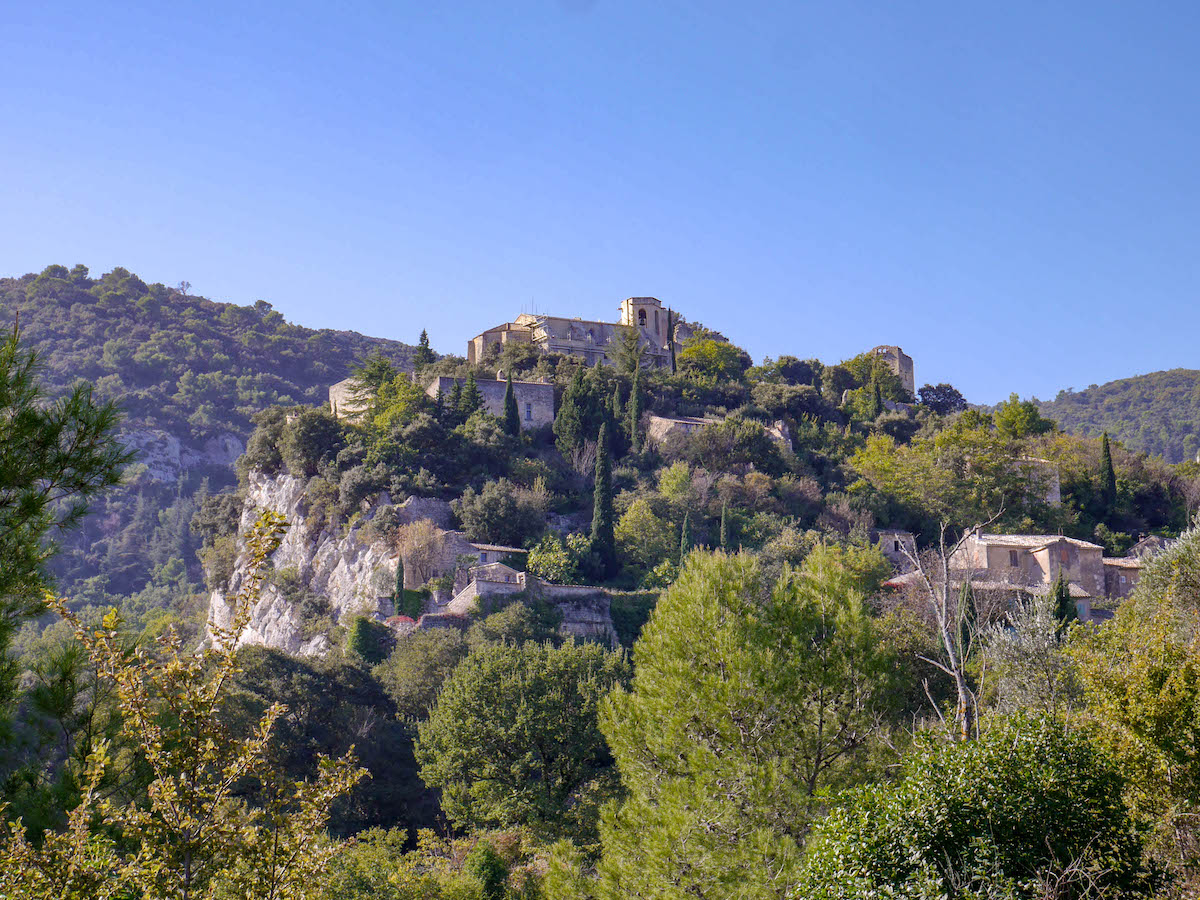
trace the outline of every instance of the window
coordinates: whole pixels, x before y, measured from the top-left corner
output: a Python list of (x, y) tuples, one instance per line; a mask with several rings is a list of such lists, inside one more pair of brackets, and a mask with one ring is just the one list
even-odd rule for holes
[(532, 421), (532, 403), (525, 403), (525, 419), (528, 423)]
[(1009, 563), (1010, 567), (1019, 567), (1020, 562), (1019, 558), (1019, 554), (1017, 550), (1009, 550)]
[(1063, 565), (1070, 565), (1070, 553), (1068, 548), (1064, 547), (1060, 549), (1060, 563)]
[(899, 553), (901, 550), (901, 544), (899, 540), (893, 540), (893, 551)]
[(639, 326), (644, 327), (646, 326), (647, 319), (646, 318), (646, 311), (642, 308), (638, 313)]
[(484, 550), (479, 553), (480, 562), (485, 563), (487, 562), (487, 554)]
[(1120, 574), (1120, 583), (1125, 585), (1126, 581), (1126, 576), (1122, 574), (1121, 576)]
[(660, 314), (657, 309), (654, 314), (655, 324), (655, 330), (656, 334), (661, 334), (660, 319)]

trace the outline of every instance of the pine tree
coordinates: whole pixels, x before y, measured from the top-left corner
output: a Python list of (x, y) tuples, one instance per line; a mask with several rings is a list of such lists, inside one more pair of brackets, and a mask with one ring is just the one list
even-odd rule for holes
[(468, 375), (462, 391), (459, 414), (464, 421), (484, 405), (483, 397), (478, 387), (474, 372), (472, 371)]
[(1056, 618), (1060, 625), (1065, 626), (1076, 620), (1078, 616), (1076, 605), (1070, 593), (1070, 587), (1061, 568), (1052, 589), (1052, 607)]
[(594, 505), (591, 538), (591, 549), (597, 559), (601, 575), (606, 578), (610, 577), (615, 573), (616, 565), (613, 501), (611, 474), (611, 462), (607, 423), (601, 427), (597, 442), (594, 493)]
[(435, 356), (430, 347), (427, 331), (423, 329), (420, 335), (416, 351), (414, 352), (413, 361), (414, 370), (419, 370), (435, 361)]
[(506, 389), (504, 399), (504, 421), (506, 433), (514, 437), (520, 434), (520, 420), (511, 372), (508, 372), (506, 382)]
[(639, 433), (639, 422), (641, 413), (640, 404), (640, 368), (634, 370), (630, 396), (627, 406), (627, 428), (629, 436), (630, 453), (640, 453), (641, 443)]
[(679, 554), (679, 565), (682, 567), (692, 546), (692, 542), (690, 524), (690, 511), (685, 511), (681, 529), (681, 534)]
[(728, 552), (729, 546), (728, 526), (727, 515), (727, 504), (723, 501), (721, 510), (720, 529), (719, 536), (720, 548)]
[(1108, 433), (1104, 432), (1102, 439), (1102, 445), (1099, 494), (1103, 508), (1103, 517), (1108, 520), (1115, 512), (1117, 496), (1117, 488), (1116, 477)]
[(587, 391), (582, 369), (577, 369), (563, 396), (553, 427), (558, 448), (564, 456), (569, 456), (582, 445), (586, 437), (585, 426), (585, 407)]
[[(662, 595), (635, 648), (635, 674), (631, 689), (611, 694), (601, 713), (601, 726), (622, 775), (622, 799), (602, 821), (593, 897), (653, 897), (670, 900), (692, 897), (800, 897), (803, 841), (809, 822), (821, 815), (821, 792), (854, 772), (870, 745), (862, 739), (890, 697), (887, 673), (891, 660), (874, 633), (872, 618), (847, 573), (821, 548), (806, 558), (802, 576), (780, 579), (771, 591), (757, 562), (749, 556), (696, 551), (681, 577)], [(732, 785), (738, 791), (738, 802), (728, 800)]]
[(435, 399), (434, 408), (434, 416), (438, 422), (444, 421), (446, 410), (446, 404), (443, 391), (439, 388)]
[(453, 423), (459, 421), (461, 414), (463, 392), (462, 391), (462, 384), (456, 379), (450, 393), (449, 403), (447, 411)]

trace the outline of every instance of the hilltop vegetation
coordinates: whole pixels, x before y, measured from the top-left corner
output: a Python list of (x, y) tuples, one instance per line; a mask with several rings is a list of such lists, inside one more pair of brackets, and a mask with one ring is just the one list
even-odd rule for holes
[[(1075, 628), (1068, 586), (1006, 602), (933, 578), (927, 594), (884, 586), (893, 570), (873, 538), (874, 527), (910, 528), (926, 550), (984, 520), (997, 530), (1075, 533), (1120, 554), (1141, 531), (1180, 532), (1200, 502), (1198, 472), (1098, 439), (1069, 435), (1017, 396), (988, 414), (968, 409), (951, 385), (924, 386), (916, 399), (870, 355), (830, 364), (787, 357), (753, 366), (744, 351), (702, 333), (679, 352), (679, 371), (641, 369), (632, 329), (609, 369), (511, 346), (479, 367), (421, 352), (417, 373), (460, 376), (451, 395), (431, 398), (393, 361), (374, 353), (355, 369), (362, 417), (338, 420), (326, 407), (281, 403), (256, 414), (235, 490), (196, 497), (194, 517), (154, 515), (149, 494), (137, 496), (152, 535), (202, 535), (207, 579), (236, 597), (234, 621), (198, 653), (187, 598), (198, 590), (178, 554), (157, 565), (143, 591), (118, 598), (91, 585), (52, 607), (59, 618), (43, 631), (29, 622), (0, 674), (0, 894), (17, 897), (171, 896), (503, 900), (733, 897), (1112, 898), (1191, 896), (1200, 877), (1199, 781), (1191, 745), (1200, 669), (1194, 622), (1200, 574), (1200, 531), (1192, 530), (1148, 569), (1141, 589), (1105, 630)], [(339, 622), (302, 572), (270, 563), (287, 520), (263, 510), (253, 531), (238, 533), (249, 472), (298, 479), (306, 527), (334, 536), (357, 524), (398, 549), (413, 535), (387, 508), (409, 496), (445, 498), (470, 539), (528, 547), (528, 570), (549, 580), (630, 589), (620, 634), (634, 651), (564, 638), (561, 611), (534, 593), (495, 598), (456, 628), (395, 629), (362, 616)], [(301, 660), (272, 650), (231, 648), (268, 582), (330, 639), (324, 657)], [(477, 382), (499, 368), (554, 384), (554, 424), (524, 432), (513, 401), (501, 417), (488, 414)], [(42, 574), (33, 568), (5, 588), (1, 638), (35, 615)], [(21, 531), (0, 515), (0, 538), (31, 558), (56, 521), (45, 515)], [(651, 442), (646, 414), (711, 416), (711, 425)], [(448, 590), (453, 573), (418, 573), (421, 592), (390, 581), (397, 605)], [(75, 492), (83, 500), (113, 479), (120, 453)], [(156, 561), (149, 545), (116, 558), (143, 569)], [(20, 472), (0, 464), (0, 514), (11, 489)], [(1046, 471), (1057, 471), (1063, 502), (1048, 500)]]
[(92, 513), (55, 562), (60, 591), (90, 596), (100, 606), (140, 592), (142, 608), (160, 607), (168, 587), (179, 604), (181, 596), (196, 592), (201, 576), (189, 524), (203, 497), (233, 485), (232, 458), (209, 443), (229, 436), (234, 454), (248, 441), (256, 414), (269, 407), (321, 404), (329, 384), (346, 376), (357, 359), (380, 352), (399, 365), (409, 365), (413, 347), (351, 332), (307, 329), (290, 323), (265, 300), (248, 307), (216, 302), (191, 294), (186, 284), (176, 288), (146, 283), (122, 267), (93, 278), (85, 267), (52, 265), (36, 275), (0, 279), (0, 327), (10, 329), (19, 316), (23, 344), (38, 352), (47, 389), (60, 394), (79, 381), (92, 385), (98, 399), (115, 401), (124, 413), (120, 433), (140, 446), (179, 447), (156, 460), (154, 469), (134, 465), (124, 486), (94, 505)]
[(1096, 438), (1105, 432), (1131, 449), (1159, 456), (1172, 463), (1195, 460), (1200, 452), (1200, 370), (1174, 369), (1119, 380), (1077, 391), (1061, 391), (1053, 401), (1042, 402), (1039, 406), (1042, 413), (1057, 422), (1063, 430)]

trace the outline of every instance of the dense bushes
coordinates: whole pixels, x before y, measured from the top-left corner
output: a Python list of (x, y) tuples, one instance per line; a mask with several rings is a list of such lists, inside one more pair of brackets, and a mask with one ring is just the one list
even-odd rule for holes
[(1006, 897), (1010, 898), (1148, 896), (1153, 883), (1142, 863), (1142, 837), (1121, 797), (1126, 783), (1111, 761), (1083, 736), (1054, 721), (1016, 718), (992, 723), (979, 740), (954, 745), (927, 740), (907, 758), (900, 783), (864, 789), (819, 825), (799, 896), (820, 900), (881, 895), (911, 898)]

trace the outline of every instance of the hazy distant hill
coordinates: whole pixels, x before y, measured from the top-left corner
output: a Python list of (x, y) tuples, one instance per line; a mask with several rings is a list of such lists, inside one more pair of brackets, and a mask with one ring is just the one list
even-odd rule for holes
[(1065, 431), (1096, 436), (1105, 431), (1131, 448), (1159, 455), (1173, 463), (1194, 459), (1200, 449), (1200, 370), (1174, 369), (1119, 380), (1077, 391), (1061, 391), (1054, 400), (1041, 403), (1042, 413), (1058, 422)]
[(118, 400), (127, 413), (123, 439), (141, 450), (146, 469), (137, 468), (130, 484), (98, 508), (58, 564), (63, 587), (72, 591), (85, 579), (99, 576), (89, 589), (125, 594), (142, 588), (150, 570), (179, 558), (195, 579), (194, 545), (187, 528), (195, 504), (192, 496), (205, 484), (214, 491), (233, 480), (232, 465), (249, 437), (252, 414), (274, 404), (311, 404), (325, 402), (327, 385), (347, 376), (354, 362), (375, 349), (408, 368), (412, 346), (346, 331), (314, 330), (291, 324), (266, 301), (246, 307), (212, 301), (160, 284), (147, 284), (123, 268), (93, 279), (85, 267), (50, 266), (38, 275), (0, 279), (0, 325), (8, 329), (19, 313), (22, 339), (42, 353), (47, 383), (63, 387), (80, 378), (93, 383), (99, 396)]

